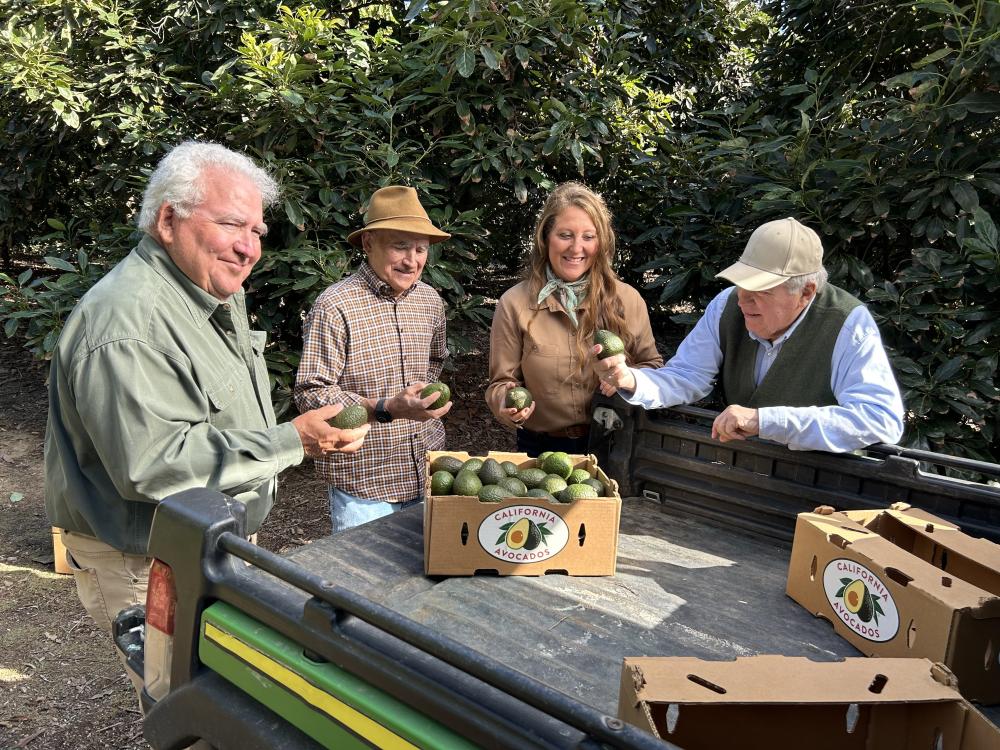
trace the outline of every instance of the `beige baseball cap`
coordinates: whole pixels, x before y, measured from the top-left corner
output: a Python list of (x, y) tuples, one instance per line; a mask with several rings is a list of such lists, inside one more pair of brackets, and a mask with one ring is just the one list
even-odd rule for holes
[(764, 223), (752, 233), (739, 260), (716, 275), (747, 291), (762, 291), (780, 285), (791, 277), (818, 272), (822, 269), (823, 250), (821, 241), (817, 233), (791, 217)]

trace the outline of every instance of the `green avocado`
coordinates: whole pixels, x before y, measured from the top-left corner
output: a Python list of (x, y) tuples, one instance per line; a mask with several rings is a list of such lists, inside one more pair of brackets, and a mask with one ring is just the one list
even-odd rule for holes
[(565, 490), (568, 485), (564, 478), (555, 474), (547, 474), (539, 486), (540, 488), (545, 490), (551, 494), (555, 494)]
[(590, 498), (597, 498), (599, 493), (593, 488), (587, 484), (569, 484), (566, 489), (561, 492), (560, 499), (564, 502), (572, 502), (579, 499)]
[(595, 332), (593, 342), (602, 346), (602, 351), (597, 355), (598, 359), (604, 359), (624, 352), (624, 344), (621, 338), (616, 334), (607, 330), (602, 329)]
[(346, 430), (359, 428), (368, 422), (368, 413), (365, 407), (359, 404), (354, 404), (343, 409), (329, 421), (330, 425), (336, 428)]
[(568, 484), (577, 484), (586, 482), (586, 480), (591, 478), (590, 474), (587, 470), (580, 468), (575, 468), (567, 479)]
[(528, 489), (539, 488), (547, 475), (542, 469), (536, 468), (527, 468), (517, 473), (517, 478), (523, 482)]
[(433, 393), (439, 393), (438, 399), (427, 408), (431, 410), (440, 409), (448, 403), (451, 397), (451, 392), (449, 386), (440, 382), (436, 382), (427, 385), (422, 389), (420, 395), (422, 399), (428, 397)]
[(542, 541), (542, 535), (540, 530), (534, 522), (529, 520), (528, 523), (528, 528), (527, 537), (523, 546), (527, 550), (533, 550), (537, 548)]
[(532, 394), (524, 387), (518, 386), (507, 391), (504, 404), (506, 408), (515, 408), (519, 410), (529, 407), (533, 402)]
[(863, 600), (861, 607), (857, 613), (859, 618), (863, 622), (870, 622), (874, 615), (874, 600), (871, 593), (865, 588)]
[(478, 473), (479, 469), (483, 466), (484, 461), (480, 458), (470, 458), (464, 462), (460, 470), (469, 471), (473, 473)]
[(431, 494), (436, 496), (443, 495), (447, 495), (451, 494), (454, 483), (454, 476), (447, 471), (441, 470), (433, 473), (431, 479)]
[(477, 494), (480, 501), (487, 502), (501, 502), (507, 495), (506, 491), (501, 487), (495, 484), (487, 484), (482, 486)]
[(567, 453), (559, 451), (552, 453), (543, 460), (541, 467), (547, 474), (555, 474), (565, 479), (569, 478), (573, 470), (573, 465)]
[(550, 502), (559, 502), (553, 495), (541, 488), (528, 489), (527, 497), (544, 499)]
[(461, 470), (455, 477), (452, 490), (455, 495), (466, 496), (477, 496), (482, 487), (482, 483), (473, 471)]
[(599, 497), (603, 497), (607, 496), (607, 489), (601, 481), (595, 478), (589, 478), (581, 482), (594, 488), (597, 492)]
[(454, 475), (458, 473), (463, 467), (463, 461), (453, 456), (440, 456), (431, 463), (430, 469), (432, 473), (439, 471), (446, 471)]
[(514, 462), (510, 461), (505, 461), (501, 463), (501, 465), (508, 476), (517, 476), (519, 471), (517, 466)]
[(498, 485), (507, 475), (500, 463), (492, 458), (487, 458), (478, 472), (478, 476), (484, 485)]
[(523, 497), (527, 495), (527, 488), (523, 482), (515, 477), (504, 477), (499, 481), (499, 485), (508, 491), (508, 496)]

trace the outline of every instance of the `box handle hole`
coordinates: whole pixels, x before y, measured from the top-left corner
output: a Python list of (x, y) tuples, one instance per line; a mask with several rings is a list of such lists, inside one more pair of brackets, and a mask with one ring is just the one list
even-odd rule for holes
[(814, 555), (811, 562), (810, 569), (810, 580), (815, 581), (818, 564), (817, 556)]
[(467, 546), (469, 534), (469, 531), (467, 522), (463, 522), (461, 533), (461, 541), (463, 546)]
[(727, 692), (724, 688), (709, 681), (695, 674), (688, 674), (687, 679), (692, 682), (708, 689), (718, 694), (723, 695)]
[(585, 542), (587, 534), (586, 531), (585, 524), (581, 523), (578, 534), (579, 546), (583, 546)]
[(949, 588), (952, 586), (952, 580), (951, 578), (947, 576), (943, 576), (941, 582), (944, 587)]
[(913, 579), (898, 569), (892, 568), (886, 568), (885, 573), (887, 577), (905, 588)]
[(876, 674), (868, 689), (871, 693), (880, 694), (889, 680), (884, 674)]
[(911, 619), (906, 632), (906, 637), (907, 647), (911, 649), (915, 646), (917, 638), (917, 629), (915, 625), (915, 620)]

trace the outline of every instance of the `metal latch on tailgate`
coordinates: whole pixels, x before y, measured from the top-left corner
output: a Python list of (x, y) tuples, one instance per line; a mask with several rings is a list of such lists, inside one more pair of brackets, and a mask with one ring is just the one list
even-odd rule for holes
[(614, 410), (606, 407), (597, 407), (593, 413), (593, 420), (603, 427), (606, 433), (623, 428), (623, 421)]

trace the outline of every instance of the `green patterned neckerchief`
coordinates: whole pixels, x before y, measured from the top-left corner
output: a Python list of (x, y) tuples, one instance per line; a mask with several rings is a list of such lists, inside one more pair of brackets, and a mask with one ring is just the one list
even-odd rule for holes
[(583, 302), (587, 295), (589, 288), (589, 273), (585, 274), (575, 282), (567, 282), (554, 275), (550, 265), (546, 265), (546, 283), (538, 294), (537, 303), (541, 304), (551, 294), (556, 293), (559, 300), (569, 317), (574, 327), (578, 327), (578, 322), (576, 311), (579, 304)]

